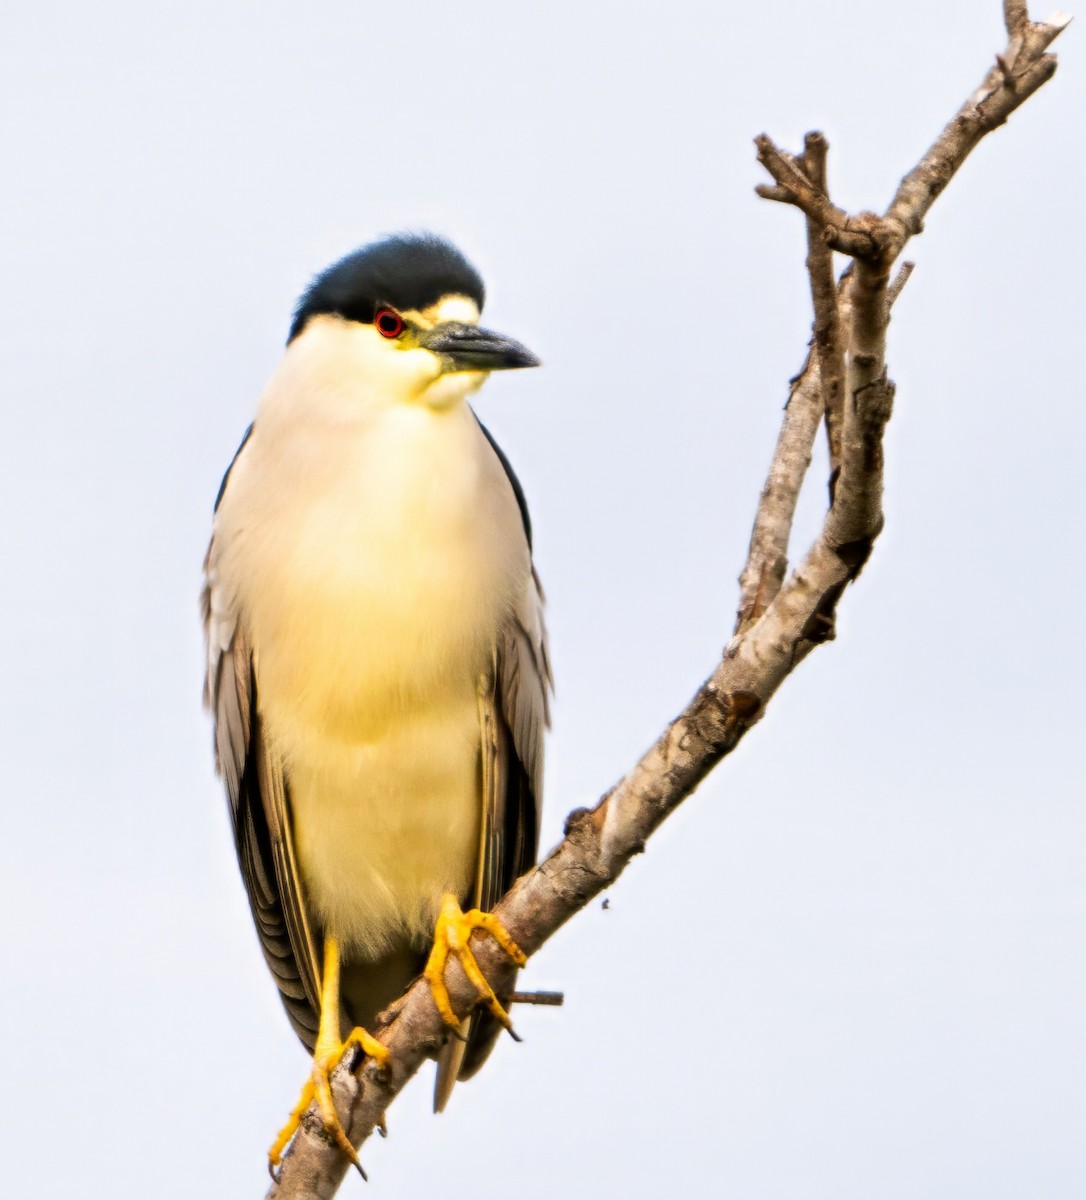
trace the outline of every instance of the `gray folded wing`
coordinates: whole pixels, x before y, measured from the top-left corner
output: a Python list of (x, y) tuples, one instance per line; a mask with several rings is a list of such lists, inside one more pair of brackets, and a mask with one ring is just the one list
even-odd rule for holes
[(315, 1043), (319, 1018), (319, 957), (304, 911), (289, 825), (289, 803), (286, 777), (265, 744), (258, 712), (252, 650), (238, 606), (220, 584), (215, 565), (216, 547), (213, 539), (206, 558), (202, 604), (207, 654), (205, 701), (214, 718), (216, 762), (227, 793), (239, 865), (264, 955), (294, 1030), (311, 1051)]
[[(542, 589), (534, 567), (522, 603), (502, 628), (497, 646), (491, 688), (481, 702), (483, 809), (481, 848), (473, 902), (486, 912), (492, 909), (517, 878), (534, 866), (537, 857), (543, 777), (543, 738), (550, 719), (548, 698), (553, 686), (546, 642)], [(440, 1055), (433, 1107), (442, 1110), (457, 1079), (467, 1079), (483, 1064), (502, 1028), (486, 1009), (477, 1009), (466, 1028), (467, 1042), (451, 1041)], [(481, 427), (506, 474), (520, 510), (525, 538), (531, 549), (531, 526), (524, 494), (511, 465), (485, 427)]]

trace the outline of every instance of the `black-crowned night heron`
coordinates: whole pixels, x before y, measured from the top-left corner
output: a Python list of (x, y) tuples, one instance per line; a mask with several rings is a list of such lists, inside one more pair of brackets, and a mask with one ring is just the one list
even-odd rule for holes
[(435, 1107), (443, 1107), (454, 1082), (478, 1068), (508, 1017), (492, 993), (467, 1025), (453, 1015), (442, 978), (447, 953), (464, 953), (472, 928), (488, 928), (518, 962), (523, 956), (485, 912), (535, 860), (550, 679), (539, 584), (532, 567), (530, 526), (524, 496), (508, 462), (467, 403), (491, 371), (538, 364), (523, 345), (478, 327), (485, 292), (479, 275), (454, 247), (431, 235), (390, 236), (351, 254), (319, 276), (298, 303), (285, 353), (220, 489), (205, 570), (206, 698), (215, 719), (217, 761), (229, 799), (239, 861), (262, 946), (292, 1025), (314, 1056), (313, 1070), (294, 1114), (270, 1152), (274, 1166), (315, 1094), (330, 1132), (357, 1163), (331, 1102), (327, 1076), (349, 1043), (385, 1062), (388, 1052), (362, 1029), (425, 968), (440, 1009), (467, 1039), (451, 1038), (439, 1057)]

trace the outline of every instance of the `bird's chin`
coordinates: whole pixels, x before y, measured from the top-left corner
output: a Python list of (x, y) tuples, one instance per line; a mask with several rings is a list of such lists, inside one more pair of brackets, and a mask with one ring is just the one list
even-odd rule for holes
[(464, 400), (478, 390), (486, 379), (489, 372), (483, 371), (459, 371), (444, 374), (427, 387), (422, 397), (430, 407), (440, 409), (448, 408)]

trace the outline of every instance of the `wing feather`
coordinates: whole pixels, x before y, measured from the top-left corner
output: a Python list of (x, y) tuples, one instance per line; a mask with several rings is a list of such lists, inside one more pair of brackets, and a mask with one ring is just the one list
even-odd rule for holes
[[(481, 909), (491, 910), (519, 876), (534, 866), (537, 857), (543, 778), (543, 738), (549, 723), (549, 693), (553, 688), (543, 615), (544, 596), (534, 567), (521, 603), (500, 632), (490, 685), (480, 697), (483, 790), (480, 859), (474, 901)], [(483, 1064), (502, 1028), (485, 1009), (480, 1009), (471, 1017), (466, 1042), (451, 1041), (441, 1054), (435, 1091), (435, 1109), (443, 1108), (457, 1079), (468, 1079)], [(484, 431), (508, 478), (518, 505), (529, 550), (532, 536), (523, 492), (508, 461), (484, 427)]]
[(317, 944), (305, 914), (291, 834), (288, 783), (282, 767), (269, 752), (261, 732), (253, 651), (238, 604), (222, 585), (216, 567), (216, 547), (214, 536), (205, 561), (202, 606), (207, 654), (205, 701), (214, 719), (216, 764), (226, 790), (239, 865), (262, 949), (292, 1025), (302, 1042), (311, 1050), (315, 1042), (319, 1016), (319, 959)]

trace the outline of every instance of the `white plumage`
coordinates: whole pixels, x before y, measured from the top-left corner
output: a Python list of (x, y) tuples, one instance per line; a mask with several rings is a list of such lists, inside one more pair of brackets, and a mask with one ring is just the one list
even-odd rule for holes
[(261, 400), (251, 436), (235, 466), (215, 523), (214, 570), (246, 621), (254, 650), (265, 733), (289, 776), (298, 864), (317, 923), (351, 949), (374, 958), (407, 935), (413, 942), (431, 935), (444, 892), (466, 895), (475, 873), (480, 826), (479, 693), (492, 673), (500, 629), (537, 603), (529, 553), (513, 488), (465, 399), (483, 379), (474, 371), (449, 376), (436, 404), (412, 373), (383, 369), (389, 355), (372, 328), (322, 315), (293, 343)]

